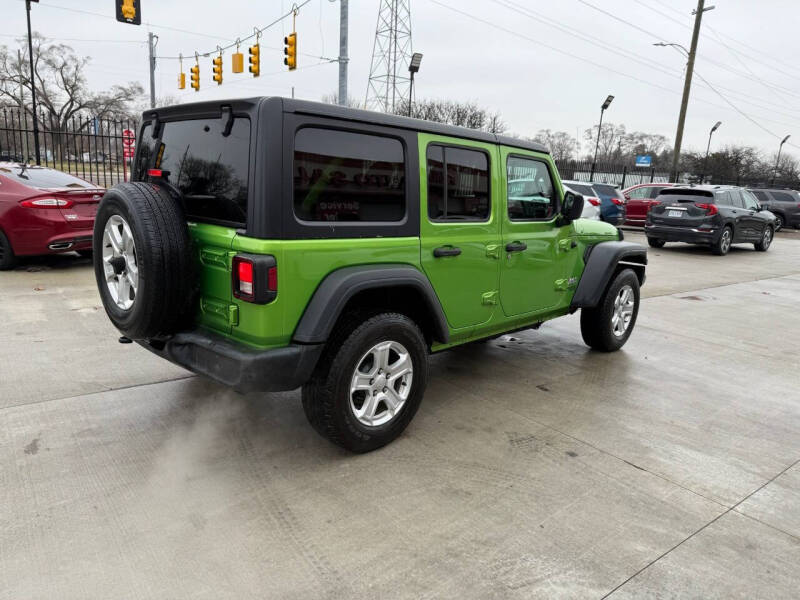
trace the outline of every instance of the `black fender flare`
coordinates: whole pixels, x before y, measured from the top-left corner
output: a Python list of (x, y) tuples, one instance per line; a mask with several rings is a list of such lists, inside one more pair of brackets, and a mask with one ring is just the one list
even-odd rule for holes
[(341, 268), (328, 274), (318, 286), (307, 306), (294, 332), (292, 340), (297, 343), (306, 344), (325, 343), (348, 301), (358, 293), (368, 289), (407, 287), (419, 292), (429, 312), (433, 338), (443, 343), (449, 342), (449, 331), (444, 313), (437, 295), (426, 276), (417, 269), (409, 265), (393, 264), (374, 264)]
[(587, 253), (584, 257), (585, 267), (570, 307), (572, 311), (582, 308), (591, 308), (598, 305), (612, 277), (620, 265), (633, 267), (642, 285), (645, 281), (645, 267), (647, 263), (647, 249), (640, 244), (622, 241), (608, 241), (596, 244), (587, 249)]

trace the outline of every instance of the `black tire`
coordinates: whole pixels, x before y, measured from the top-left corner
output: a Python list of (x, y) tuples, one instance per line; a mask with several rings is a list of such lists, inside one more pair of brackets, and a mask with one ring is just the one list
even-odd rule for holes
[(782, 229), (784, 227), (785, 219), (782, 214), (776, 213), (775, 212), (776, 222), (774, 232), (776, 233)]
[[(593, 349), (604, 352), (610, 352), (618, 350), (626, 343), (634, 328), (638, 314), (640, 297), (640, 287), (637, 275), (631, 269), (624, 269), (617, 274), (609, 285), (597, 306), (593, 308), (582, 308), (581, 313), (581, 331), (584, 342)], [(627, 327), (621, 335), (615, 334), (612, 319), (615, 313), (617, 297), (626, 286), (630, 288), (630, 292), (633, 294), (633, 311)]]
[(657, 248), (661, 248), (665, 245), (665, 241), (663, 239), (648, 237), (647, 240), (650, 247)]
[[(366, 319), (348, 319), (338, 326), (331, 337), (312, 377), (302, 388), (302, 403), (307, 418), (317, 432), (332, 442), (352, 452), (361, 453), (372, 451), (391, 442), (403, 432), (415, 414), (423, 397), (427, 381), (427, 345), (424, 337), (418, 326), (407, 316), (396, 313), (381, 313)], [(398, 412), (388, 422), (373, 426), (362, 423), (357, 417), (351, 404), (351, 381), (365, 354), (376, 345), (385, 341), (398, 342), (407, 350), (414, 370), (410, 381), (411, 390)]]
[(0, 230), (0, 271), (13, 269), (17, 265), (17, 260), (12, 248), (10, 242), (2, 230)]
[(762, 252), (766, 252), (770, 247), (774, 237), (774, 232), (771, 226), (767, 226), (763, 234), (762, 238), (760, 242), (754, 244), (755, 250)]
[[(733, 236), (733, 229), (729, 226), (726, 225), (723, 229), (718, 240), (711, 245), (712, 253), (719, 256), (723, 256), (728, 253), (732, 244)], [(727, 234), (727, 240), (725, 239)]]
[[(126, 336), (132, 339), (143, 339), (171, 334), (184, 328), (193, 316), (193, 303), (196, 287), (196, 277), (187, 226), (180, 206), (165, 190), (154, 185), (139, 182), (117, 184), (105, 194), (100, 204), (95, 220), (93, 243), (94, 266), (97, 284), (105, 310), (113, 324)], [(135, 246), (134, 254), (138, 268), (138, 286), (131, 306), (126, 309), (117, 306), (109, 291), (105, 276), (103, 256), (105, 227), (109, 219), (115, 215), (124, 219), (131, 231)]]
[(84, 250), (80, 250), (76, 251), (78, 255), (82, 258), (92, 258), (94, 253), (92, 249), (88, 249)]

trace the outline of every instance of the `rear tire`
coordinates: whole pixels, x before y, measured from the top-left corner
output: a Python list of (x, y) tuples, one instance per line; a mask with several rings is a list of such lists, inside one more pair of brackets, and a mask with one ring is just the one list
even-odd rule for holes
[(603, 352), (610, 352), (618, 350), (626, 343), (632, 332), (638, 315), (640, 296), (640, 290), (638, 277), (631, 269), (625, 269), (617, 274), (608, 287), (604, 295), (597, 306), (593, 308), (582, 308), (581, 313), (581, 331), (584, 342), (593, 349)]
[(134, 182), (118, 184), (109, 190), (102, 199), (96, 216), (93, 237), (94, 269), (99, 292), (106, 312), (114, 325), (129, 339), (143, 339), (171, 334), (186, 327), (194, 315), (194, 296), (196, 289), (196, 278), (187, 225), (181, 208), (166, 190), (151, 184)]
[(724, 256), (729, 252), (733, 237), (733, 229), (729, 226), (725, 226), (719, 238), (711, 247), (713, 254), (720, 256)]
[(403, 432), (417, 411), (423, 397), (427, 381), (427, 346), (422, 332), (409, 317), (397, 313), (381, 313), (365, 320), (350, 319), (339, 325), (331, 337), (312, 377), (302, 388), (302, 404), (308, 420), (318, 433), (332, 442), (352, 452), (361, 453), (372, 451), (393, 441)]
[(772, 242), (774, 236), (774, 232), (770, 226), (767, 226), (760, 242), (754, 244), (755, 249), (756, 251), (765, 252), (768, 250)]
[(12, 248), (10, 242), (2, 230), (0, 230), (0, 271), (13, 269), (17, 265), (17, 260)]
[(657, 238), (648, 237), (647, 240), (650, 247), (657, 248), (661, 248), (665, 245), (665, 241), (661, 239)]

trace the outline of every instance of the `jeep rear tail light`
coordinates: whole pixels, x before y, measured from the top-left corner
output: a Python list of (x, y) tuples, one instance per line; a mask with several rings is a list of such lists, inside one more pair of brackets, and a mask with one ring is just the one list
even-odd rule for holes
[(274, 256), (266, 255), (239, 254), (233, 257), (232, 266), (232, 288), (234, 297), (244, 301), (259, 304), (265, 304), (274, 300), (277, 295), (278, 278), (276, 261)]
[(588, 201), (591, 205), (596, 207), (600, 205), (600, 201), (596, 198), (590, 198), (592, 197), (586, 199), (588, 200)]
[(716, 205), (711, 203), (695, 203), (695, 206), (701, 209), (706, 210), (706, 216), (710, 216), (718, 214), (718, 210)]

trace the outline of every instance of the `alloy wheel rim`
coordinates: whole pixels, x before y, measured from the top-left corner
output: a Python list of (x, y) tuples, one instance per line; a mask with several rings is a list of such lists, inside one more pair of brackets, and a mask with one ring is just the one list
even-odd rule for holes
[(631, 285), (625, 285), (619, 291), (615, 298), (611, 320), (612, 331), (616, 337), (620, 337), (624, 335), (629, 328), (633, 317), (635, 302), (635, 296)]
[(772, 232), (770, 228), (766, 228), (763, 239), (763, 243), (765, 247), (769, 247), (771, 243), (772, 237)]
[(730, 242), (731, 236), (730, 231), (726, 229), (723, 233), (722, 244), (722, 248), (724, 252), (727, 252), (730, 246)]
[(105, 224), (102, 245), (102, 261), (106, 283), (110, 295), (117, 307), (123, 310), (129, 310), (134, 304), (138, 290), (139, 276), (135, 244), (132, 232), (126, 220), (118, 215), (112, 215)]
[(383, 341), (376, 344), (363, 355), (356, 365), (351, 381), (349, 399), (351, 409), (356, 419), (363, 425), (370, 427), (376, 427), (387, 423), (392, 420), (400, 413), (410, 394), (413, 377), (413, 363), (410, 354), (403, 345), (395, 341)]

